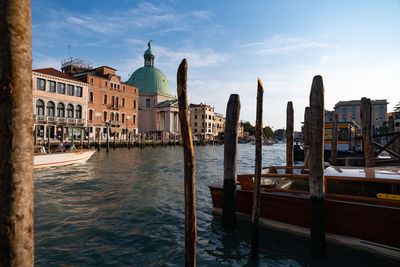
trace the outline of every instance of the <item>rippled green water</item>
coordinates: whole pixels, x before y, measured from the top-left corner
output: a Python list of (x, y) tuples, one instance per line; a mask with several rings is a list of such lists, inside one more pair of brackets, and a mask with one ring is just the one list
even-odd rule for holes
[[(38, 266), (91, 266), (95, 265), (104, 266), (112, 265), (125, 266), (184, 266), (184, 199), (183, 176), (183, 153), (181, 147), (169, 148), (120, 149), (107, 154), (104, 150), (97, 152), (86, 164), (39, 170), (35, 171), (35, 261)], [(197, 245), (197, 266), (230, 266), (257, 265), (249, 259), (250, 223), (247, 217), (240, 217), (238, 230), (232, 233), (224, 232), (220, 227), (219, 215), (213, 211), (208, 185), (223, 177), (223, 146), (195, 147), (196, 165), (196, 193), (198, 238)], [(309, 239), (305, 236), (279, 231), (262, 225), (261, 230), (261, 252), (259, 266), (398, 266), (399, 262), (371, 253), (330, 242), (328, 246), (328, 256), (323, 259), (315, 259), (309, 253)], [(254, 168), (254, 146), (247, 144), (239, 145), (238, 162), (238, 173), (251, 173)], [(263, 165), (282, 165), (285, 161), (285, 144), (263, 147)]]

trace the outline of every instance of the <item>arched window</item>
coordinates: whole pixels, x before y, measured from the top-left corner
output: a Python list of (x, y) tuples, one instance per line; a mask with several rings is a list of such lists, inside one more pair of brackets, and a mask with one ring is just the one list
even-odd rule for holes
[(60, 102), (60, 103), (57, 104), (57, 117), (65, 117), (65, 108), (64, 104)]
[(112, 111), (110, 114), (110, 121), (114, 121), (114, 114)]
[(80, 119), (82, 118), (82, 107), (79, 105), (77, 105), (75, 109), (75, 118)]
[(93, 92), (89, 92), (89, 102), (92, 103), (93, 103)]
[(92, 121), (93, 119), (93, 110), (89, 110), (88, 116), (89, 114), (89, 120)]
[(104, 111), (103, 114), (103, 120), (106, 121), (107, 121), (107, 111)]
[(119, 113), (116, 113), (115, 116), (115, 120), (118, 121), (119, 121)]
[(67, 117), (69, 118), (73, 118), (74, 109), (72, 104), (68, 104), (67, 107)]
[(122, 113), (121, 118), (122, 119), (122, 123), (125, 123), (125, 115), (126, 114)]
[(137, 115), (133, 114), (133, 124), (136, 125), (136, 116)]
[(53, 102), (51, 101), (50, 100), (47, 104), (46, 110), (47, 116), (54, 116), (55, 112), (55, 106)]
[(37, 115), (44, 115), (44, 102), (42, 100), (38, 99), (36, 102), (36, 106), (35, 113)]

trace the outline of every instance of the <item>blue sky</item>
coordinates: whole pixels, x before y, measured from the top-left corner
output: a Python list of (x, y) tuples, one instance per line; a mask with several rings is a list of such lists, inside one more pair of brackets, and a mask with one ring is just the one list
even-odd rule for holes
[(276, 129), (285, 127), (286, 105), (289, 100), (294, 103), (296, 130), (300, 129), (305, 107), (308, 103), (313, 75), (323, 75), (325, 90), (325, 108), (331, 111), (337, 101), (367, 98), (389, 100), (388, 111), (393, 110), (394, 105), (400, 102), (400, 0), (362, 1), (297, 1), (293, 0), (237, 1), (156, 1), (100, 0), (72, 1), (32, 0), (32, 36), (33, 68), (53, 67), (59, 69), (61, 60), (70, 56), (91, 62), (96, 66), (107, 65), (116, 69), (124, 82), (138, 68), (143, 66), (143, 56), (148, 41), (153, 39), (152, 48), (156, 56), (154, 65), (166, 74), (173, 94), (176, 95), (176, 71), (183, 57), (188, 59), (188, 87), (189, 101), (193, 103), (206, 103), (214, 107), (217, 112), (225, 115), (227, 102), (231, 93), (239, 93), (241, 101), (241, 120), (255, 122), (255, 113), (257, 78), (261, 79), (264, 85), (264, 110), (263, 123)]

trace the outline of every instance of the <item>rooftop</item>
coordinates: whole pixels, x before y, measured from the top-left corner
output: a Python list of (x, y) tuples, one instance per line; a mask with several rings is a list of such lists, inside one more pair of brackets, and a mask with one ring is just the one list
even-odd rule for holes
[(61, 78), (66, 79), (67, 79), (75, 81), (82, 82), (80, 79), (73, 77), (70, 75), (57, 70), (53, 68), (43, 68), (39, 69), (35, 69), (31, 71), (36, 72), (44, 74)]

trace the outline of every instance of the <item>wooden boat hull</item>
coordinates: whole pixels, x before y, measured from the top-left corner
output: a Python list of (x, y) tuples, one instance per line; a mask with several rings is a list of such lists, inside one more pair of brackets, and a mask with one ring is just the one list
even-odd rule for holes
[[(400, 248), (400, 232), (397, 227), (400, 225), (400, 207), (393, 207), (369, 203), (360, 203), (340, 198), (334, 199), (327, 198), (325, 201), (325, 210), (326, 232), (332, 234), (355, 238), (396, 248)], [(262, 191), (260, 198), (260, 217), (265, 219), (305, 228), (309, 228), (309, 217), (310, 211), (309, 194), (267, 191)], [(239, 189), (236, 193), (236, 210), (240, 213), (251, 215), (253, 196), (253, 191)], [(214, 208), (222, 208), (222, 200), (223, 190), (222, 185), (212, 185), (210, 188)]]
[(65, 152), (60, 152), (47, 154), (37, 155), (34, 156), (34, 169), (61, 166), (69, 165), (77, 163), (82, 163), (87, 161), (97, 150), (77, 150), (79, 151)]

